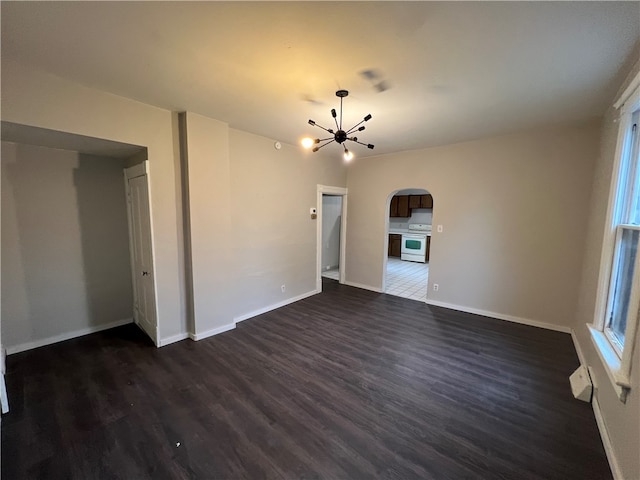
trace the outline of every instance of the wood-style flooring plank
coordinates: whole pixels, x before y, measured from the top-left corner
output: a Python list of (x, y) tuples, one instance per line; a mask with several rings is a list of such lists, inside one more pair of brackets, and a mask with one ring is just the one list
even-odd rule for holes
[(574, 400), (567, 379), (579, 364), (569, 335), (436, 307), (415, 301), (343, 286), (325, 278), (323, 293), (241, 323), (235, 330), (198, 342), (184, 341), (156, 350), (133, 324), (8, 357), (6, 381), (12, 409), (2, 420), (2, 477), (9, 479), (293, 479), (297, 478), (366, 479), (611, 479), (611, 474), (590, 405)]

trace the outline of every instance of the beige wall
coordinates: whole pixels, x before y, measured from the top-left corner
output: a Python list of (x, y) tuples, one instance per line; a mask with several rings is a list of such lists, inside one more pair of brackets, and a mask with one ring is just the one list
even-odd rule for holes
[(182, 232), (179, 213), (181, 203), (180, 192), (180, 168), (176, 137), (177, 132), (170, 112), (134, 101), (74, 84), (57, 77), (24, 67), (14, 62), (2, 59), (2, 93), (1, 98), (2, 120), (24, 125), (39, 127), (147, 147), (150, 165), (149, 179), (151, 196), (152, 224), (155, 258), (154, 270), (158, 309), (158, 319), (160, 338), (169, 338), (186, 332), (184, 288), (183, 273), (180, 269), (181, 255), (179, 243)]
[(128, 230), (122, 160), (81, 155), (74, 152), (2, 142), (2, 327), (5, 346), (11, 351), (51, 338), (132, 318), (132, 290)]
[(190, 217), (190, 231), (186, 240), (190, 243), (193, 299), (193, 334), (198, 337), (216, 332), (220, 329), (233, 325), (233, 294), (235, 272), (230, 252), (231, 238), (230, 217), (232, 210), (230, 202), (229, 131), (228, 124), (191, 113), (185, 113), (184, 117), (186, 147), (185, 166)]
[[(571, 325), (575, 310), (587, 219), (590, 188), (599, 140), (599, 124), (595, 122), (584, 125), (527, 132), (454, 145), (357, 160), (348, 169), (349, 202), (346, 271), (347, 281), (379, 289), (382, 285), (385, 250), (385, 223), (390, 195), (398, 189), (425, 188), (434, 198), (433, 223), (443, 225), (443, 232), (432, 235), (428, 299), (446, 304), (539, 322), (566, 329)], [(439, 292), (432, 291), (432, 283), (439, 283)]]
[[(266, 306), (273, 305), (314, 291), (316, 287), (316, 220), (310, 220), (309, 207), (316, 207), (317, 184), (345, 187), (346, 173), (339, 151), (336, 155), (325, 155), (302, 152), (299, 146), (283, 144), (281, 150), (274, 149), (274, 140), (230, 128), (231, 188), (231, 222), (233, 235), (231, 245), (237, 284), (235, 299), (235, 317), (243, 317)], [(281, 292), (281, 284), (286, 285), (286, 293)]]
[[(229, 128), (227, 124), (188, 111), (184, 116), (186, 189), (189, 201), (190, 233), (186, 239), (190, 246), (193, 287), (194, 335), (198, 338), (232, 327), (236, 319), (242, 319), (315, 290), (316, 223), (309, 218), (308, 207), (315, 206), (317, 184), (345, 186), (346, 172), (339, 155), (328, 157), (304, 154), (299, 147), (283, 144), (281, 150), (274, 149), (274, 140)], [(280, 291), (283, 283), (286, 287), (285, 292)]]
[[(611, 442), (620, 469), (625, 479), (640, 478), (640, 369), (640, 335), (636, 336), (634, 349), (635, 355), (631, 372), (631, 383), (633, 388), (627, 399), (626, 404), (621, 403), (616, 394), (592, 342), (586, 324), (594, 322), (596, 295), (602, 248), (605, 231), (605, 224), (618, 130), (616, 111), (611, 107), (606, 113), (603, 123), (601, 148), (595, 171), (589, 212), (590, 212), (583, 263), (581, 285), (574, 326), (576, 337), (587, 364), (591, 367), (597, 389), (595, 393)], [(640, 71), (640, 61), (632, 68), (627, 80), (621, 86), (620, 92), (627, 86), (631, 77)]]
[[(191, 327), (191, 333), (202, 334), (230, 324), (235, 318), (243, 317), (313, 291), (315, 287), (315, 222), (309, 219), (308, 209), (316, 204), (316, 184), (345, 186), (346, 175), (340, 156), (305, 155), (298, 146), (284, 145), (281, 151), (273, 148), (274, 140), (231, 129), (221, 122), (193, 114), (186, 115), (190, 122), (187, 146), (190, 174), (187, 180), (192, 234), (185, 241), (183, 228), (182, 179), (178, 135), (178, 116), (168, 111), (78, 85), (9, 61), (2, 61), (2, 119), (14, 123), (83, 135), (147, 147), (150, 166), (150, 187), (159, 327), (161, 343), (181, 338), (190, 330), (187, 317), (188, 295), (185, 268), (184, 241), (188, 242), (198, 259), (193, 259), (193, 306), (199, 310), (199, 324)], [(287, 286), (285, 294), (279, 290), (282, 284)]]

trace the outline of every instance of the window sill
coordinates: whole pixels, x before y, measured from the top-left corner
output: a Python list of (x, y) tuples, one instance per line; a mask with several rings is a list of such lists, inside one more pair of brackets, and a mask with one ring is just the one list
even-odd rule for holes
[(630, 389), (630, 378), (621, 369), (621, 361), (614, 349), (611, 345), (603, 332), (588, 324), (589, 329), (592, 341), (618, 397), (624, 404), (626, 397)]

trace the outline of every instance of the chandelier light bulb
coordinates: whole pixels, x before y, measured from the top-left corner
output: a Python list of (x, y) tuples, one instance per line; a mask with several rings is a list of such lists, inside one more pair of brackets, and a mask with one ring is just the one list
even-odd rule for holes
[(315, 142), (313, 141), (315, 140), (310, 137), (304, 137), (301, 142), (303, 147), (307, 149), (311, 148), (314, 144)]
[(345, 149), (344, 155), (344, 159), (345, 161), (349, 161), (352, 160), (353, 156), (353, 153), (347, 149)]

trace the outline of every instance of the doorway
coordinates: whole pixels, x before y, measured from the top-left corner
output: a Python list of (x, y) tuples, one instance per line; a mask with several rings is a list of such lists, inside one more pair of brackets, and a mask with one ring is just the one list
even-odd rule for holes
[(317, 291), (322, 291), (322, 282), (323, 278), (341, 283), (345, 283), (345, 248), (346, 228), (347, 188), (318, 185), (317, 192), (317, 262), (316, 287)]
[(391, 193), (387, 201), (385, 224), (385, 248), (383, 275), (383, 291), (388, 294), (425, 302), (427, 300), (429, 267), (429, 263), (431, 256), (431, 232), (433, 212), (433, 197), (426, 189), (403, 189)]

